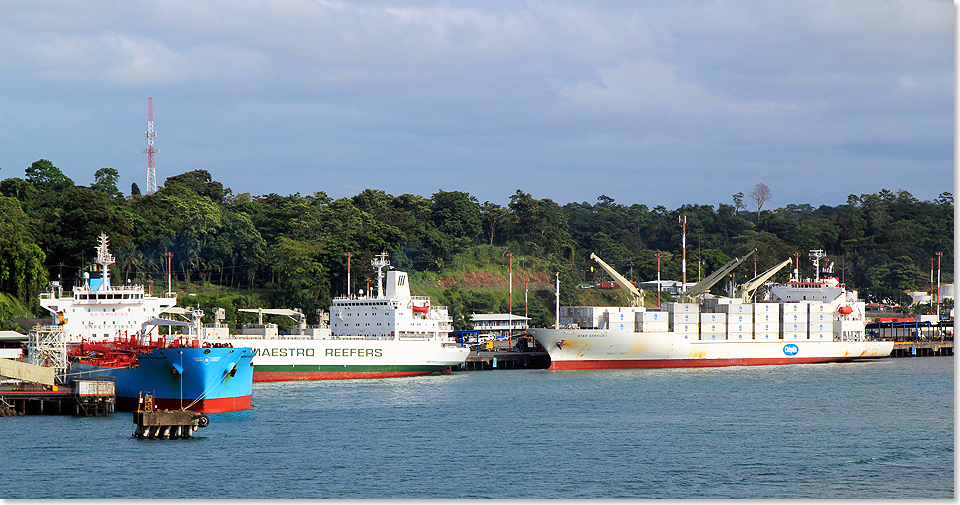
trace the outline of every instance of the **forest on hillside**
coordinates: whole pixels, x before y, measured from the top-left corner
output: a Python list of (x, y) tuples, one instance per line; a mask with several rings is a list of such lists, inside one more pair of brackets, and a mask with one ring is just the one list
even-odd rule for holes
[[(689, 204), (673, 210), (639, 203), (623, 204), (601, 194), (594, 203), (560, 203), (517, 189), (506, 206), (479, 201), (467, 192), (439, 190), (429, 197), (367, 189), (350, 198), (331, 199), (321, 190), (308, 195), (234, 194), (202, 169), (171, 177), (153, 194), (143, 195), (135, 183), (127, 196), (118, 189), (119, 171), (108, 167), (97, 170), (89, 186), (77, 185), (48, 160), (38, 160), (25, 170), (25, 177), (0, 180), (0, 315), (4, 319), (38, 313), (37, 297), (50, 280), (59, 280), (69, 289), (91, 268), (98, 234), (107, 233), (117, 264), (110, 268), (114, 278), (166, 289), (168, 263), (175, 287), (212, 286), (235, 293), (256, 293), (257, 302), (278, 307), (299, 308), (309, 315), (328, 307), (332, 297), (347, 293), (348, 252), (352, 271), (350, 293), (366, 288), (366, 279), (373, 276), (370, 259), (386, 251), (394, 267), (431, 276), (441, 288), (443, 278), (463, 269), (466, 262), (481, 270), (485, 260), (502, 273), (511, 258), (516, 271), (539, 272), (540, 281), (551, 282), (558, 271), (563, 286), (604, 279), (592, 271), (591, 251), (634, 281), (656, 280), (658, 252), (662, 279), (681, 279), (681, 216), (686, 216), (688, 281), (756, 248), (757, 265), (749, 260), (734, 274), (743, 281), (799, 252), (801, 272), (810, 275), (807, 251), (822, 248), (836, 267), (835, 274), (869, 301), (909, 302), (903, 291), (929, 288), (931, 260), (942, 252), (942, 283), (953, 282), (954, 201), (952, 193), (944, 192), (935, 201), (920, 201), (907, 192), (883, 190), (873, 194), (849, 195), (846, 202), (816, 208), (802, 203), (766, 210), (759, 183), (745, 205), (743, 192), (731, 196), (731, 204)], [(497, 301), (449, 286), (438, 293), (440, 303), (449, 304), (457, 327), (464, 327), (464, 314), (471, 310), (506, 311), (506, 307), (480, 307)], [(552, 324), (553, 306), (541, 295), (530, 310), (535, 324)], [(561, 289), (561, 304), (576, 305), (583, 294)]]

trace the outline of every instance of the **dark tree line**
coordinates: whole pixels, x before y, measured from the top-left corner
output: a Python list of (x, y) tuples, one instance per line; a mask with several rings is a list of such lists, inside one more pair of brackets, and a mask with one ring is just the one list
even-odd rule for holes
[[(755, 249), (759, 272), (799, 252), (803, 270), (808, 249), (825, 249), (846, 282), (871, 301), (899, 300), (904, 290), (926, 289), (931, 258), (942, 251), (943, 282), (953, 282), (953, 194), (943, 193), (934, 201), (920, 201), (905, 191), (850, 195), (845, 203), (833, 207), (792, 204), (773, 210), (760, 210), (769, 197), (769, 187), (752, 213), (742, 205), (743, 193), (733, 195), (734, 205), (686, 205), (674, 210), (640, 204), (623, 205), (602, 194), (595, 203), (557, 203), (517, 189), (506, 206), (479, 201), (467, 192), (439, 190), (429, 198), (413, 194), (392, 195), (370, 188), (351, 198), (331, 199), (322, 190), (306, 196), (234, 194), (202, 169), (168, 178), (154, 194), (143, 196), (134, 184), (128, 197), (117, 189), (118, 172), (111, 168), (98, 169), (90, 186), (78, 186), (48, 160), (39, 160), (26, 169), (25, 177), (0, 180), (0, 289), (32, 308), (48, 280), (60, 279), (70, 287), (91, 264), (98, 234), (108, 233), (117, 262), (113, 274), (120, 279), (166, 287), (167, 258), (172, 257), (171, 272), (177, 282), (205, 283), (243, 290), (264, 290), (276, 306), (301, 307), (309, 314), (328, 305), (332, 296), (346, 293), (347, 252), (353, 264), (368, 267), (372, 256), (386, 251), (397, 268), (443, 273), (460, 254), (492, 246), (519, 255), (538, 259), (551, 276), (557, 271), (566, 285), (590, 280), (591, 251), (636, 281), (655, 279), (659, 251), (662, 279), (680, 279), (681, 237), (680, 216), (687, 216), (687, 280), (706, 275), (733, 258)], [(752, 261), (737, 270), (739, 277), (753, 277)], [(563, 295), (563, 303), (576, 303), (576, 292)], [(363, 285), (363, 275), (354, 276), (352, 291)], [(463, 293), (450, 293), (450, 297), (471, 298)]]

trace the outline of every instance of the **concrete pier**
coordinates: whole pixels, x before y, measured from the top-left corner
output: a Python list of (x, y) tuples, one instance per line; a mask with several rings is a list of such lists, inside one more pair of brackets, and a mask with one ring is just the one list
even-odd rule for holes
[(890, 356), (899, 358), (904, 357), (952, 356), (953, 356), (954, 346), (953, 340), (934, 340), (922, 341), (910, 341), (896, 342)]
[(549, 355), (545, 352), (490, 351), (473, 351), (467, 358), (464, 363), (453, 367), (453, 371), (505, 370), (503, 369), (545, 369), (549, 367), (550, 363)]

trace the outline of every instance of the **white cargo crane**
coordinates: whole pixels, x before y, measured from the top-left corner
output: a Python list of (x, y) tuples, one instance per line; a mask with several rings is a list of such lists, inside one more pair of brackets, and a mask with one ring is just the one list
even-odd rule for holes
[(258, 324), (263, 325), (263, 314), (277, 315), (286, 316), (301, 324), (305, 324), (304, 314), (298, 309), (265, 309), (261, 308), (253, 309), (247, 309), (241, 308), (236, 310), (243, 312), (256, 313), (258, 314)]
[(704, 298), (704, 294), (714, 285), (730, 272), (745, 261), (748, 257), (755, 253), (757, 249), (754, 249), (741, 258), (734, 258), (722, 267), (692, 287), (686, 290), (678, 295), (678, 301), (685, 303), (699, 303)]
[(741, 299), (744, 302), (749, 302), (752, 296), (753, 291), (776, 274), (781, 269), (787, 265), (792, 263), (792, 259), (788, 258), (787, 260), (773, 267), (751, 280), (737, 286), (735, 296), (733, 297)]
[(634, 284), (625, 278), (610, 266), (592, 252), (589, 258), (594, 260), (619, 284), (620, 288), (626, 292), (629, 300), (632, 307), (644, 307), (644, 294), (642, 290), (638, 290)]

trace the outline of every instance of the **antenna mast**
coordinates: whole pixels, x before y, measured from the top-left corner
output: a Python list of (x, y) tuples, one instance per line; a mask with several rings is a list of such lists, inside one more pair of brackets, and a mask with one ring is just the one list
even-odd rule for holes
[(144, 152), (148, 153), (147, 181), (146, 194), (149, 195), (155, 193), (157, 189), (156, 177), (154, 161), (154, 154), (159, 151), (154, 148), (154, 140), (156, 136), (153, 124), (153, 107), (152, 96), (148, 100), (148, 128), (145, 135), (148, 145)]

